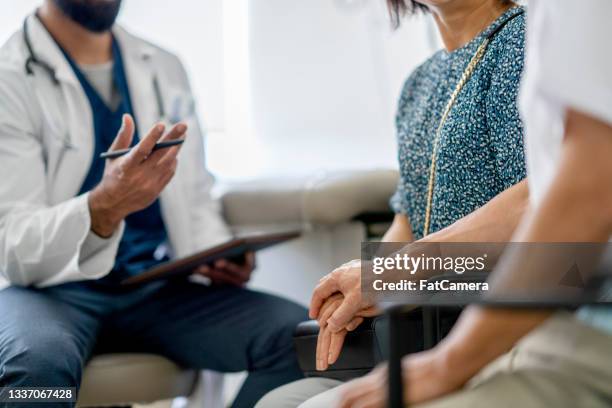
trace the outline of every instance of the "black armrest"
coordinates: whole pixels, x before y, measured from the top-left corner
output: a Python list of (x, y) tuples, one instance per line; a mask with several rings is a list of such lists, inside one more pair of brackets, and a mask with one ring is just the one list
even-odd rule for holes
[(344, 381), (364, 375), (372, 369), (381, 359), (374, 332), (374, 328), (376, 319), (366, 319), (356, 330), (348, 334), (338, 361), (325, 371), (321, 372), (316, 370), (316, 351), (319, 328), (318, 322), (314, 320), (302, 322), (295, 328), (294, 339), (299, 364), (306, 377), (323, 377), (336, 379)]
[[(300, 366), (306, 377), (322, 377), (338, 379), (344, 381), (364, 375), (382, 361), (387, 360), (389, 355), (388, 320), (386, 316), (382, 316), (367, 319), (354, 331), (347, 334), (341, 354), (337, 362), (331, 366), (326, 371), (320, 372), (316, 370), (316, 350), (319, 327), (317, 321), (307, 321), (299, 324), (296, 328), (294, 335), (294, 341)], [(423, 350), (423, 327), (420, 310), (412, 310), (403, 316), (401, 328), (406, 335), (404, 345), (405, 352), (415, 352)]]

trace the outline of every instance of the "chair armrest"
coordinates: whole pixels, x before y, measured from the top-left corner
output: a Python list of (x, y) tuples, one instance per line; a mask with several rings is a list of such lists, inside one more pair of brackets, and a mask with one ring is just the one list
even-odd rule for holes
[(294, 342), (300, 367), (306, 377), (324, 377), (346, 381), (366, 374), (381, 360), (374, 332), (375, 319), (366, 319), (356, 330), (347, 334), (339, 360), (325, 371), (316, 371), (316, 357), (317, 339), (319, 331), (319, 326), (316, 320), (302, 322), (296, 328), (294, 334)]
[(349, 222), (357, 216), (367, 213), (390, 213), (388, 201), (396, 186), (398, 175), (396, 170), (367, 170), (320, 173), (303, 177), (268, 179), (229, 184), (221, 186), (221, 200), (226, 220), (233, 227), (254, 227), (276, 225), (284, 226), (333, 225)]
[[(323, 372), (316, 371), (316, 363), (315, 359), (319, 326), (316, 320), (303, 322), (298, 325), (294, 333), (294, 341), (300, 366), (306, 377), (323, 377), (337, 379), (345, 381), (362, 375), (370, 371), (379, 363), (388, 359), (389, 353), (388, 320), (385, 315), (372, 318), (365, 319), (363, 323), (352, 332), (348, 333), (340, 355), (338, 361)], [(423, 347), (423, 328), (420, 311), (414, 310), (405, 314), (401, 324), (401, 330), (406, 334), (404, 347), (405, 353), (421, 351)]]

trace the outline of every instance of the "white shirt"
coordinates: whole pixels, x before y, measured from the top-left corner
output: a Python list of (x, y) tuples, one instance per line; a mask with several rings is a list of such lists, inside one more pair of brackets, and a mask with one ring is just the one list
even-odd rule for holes
[(530, 0), (529, 5), (527, 31), (527, 53), (521, 95), (521, 110), (525, 124), (527, 157), (530, 183), (530, 193), (534, 203), (540, 202), (545, 191), (551, 182), (558, 162), (564, 130), (564, 112), (570, 107), (612, 124), (612, 49), (610, 42), (612, 35), (612, 0)]
[[(529, 5), (527, 31), (527, 50), (524, 75), (521, 92), (520, 103), (526, 131), (526, 149), (531, 200), (534, 205), (541, 201), (552, 181), (559, 162), (564, 130), (564, 119), (567, 108), (575, 109), (612, 125), (612, 48), (609, 41), (612, 36), (612, 0), (530, 0)], [(594, 326), (612, 333), (612, 310), (583, 308), (578, 315)]]

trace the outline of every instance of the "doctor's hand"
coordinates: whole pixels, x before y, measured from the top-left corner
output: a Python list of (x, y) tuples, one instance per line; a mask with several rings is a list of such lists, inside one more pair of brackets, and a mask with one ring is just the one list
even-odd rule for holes
[[(154, 145), (160, 141), (177, 139), (185, 136), (187, 125), (179, 122), (164, 136), (165, 126), (157, 123), (139, 142), (129, 153), (119, 158), (107, 160), (102, 180), (89, 194), (89, 205), (91, 217), (91, 230), (101, 237), (108, 237), (112, 235), (122, 220), (130, 214), (142, 210), (153, 203), (174, 175), (177, 165), (177, 155), (181, 146), (175, 146), (165, 149), (153, 151)], [(130, 115), (124, 115), (121, 128), (110, 149), (112, 151), (131, 147), (135, 127), (133, 119)]]
[(195, 273), (208, 277), (212, 283), (216, 284), (238, 286), (243, 287), (250, 279), (255, 266), (255, 256), (253, 252), (249, 252), (245, 254), (245, 258), (243, 263), (236, 263), (223, 259), (218, 260), (212, 265), (203, 265), (196, 269)]

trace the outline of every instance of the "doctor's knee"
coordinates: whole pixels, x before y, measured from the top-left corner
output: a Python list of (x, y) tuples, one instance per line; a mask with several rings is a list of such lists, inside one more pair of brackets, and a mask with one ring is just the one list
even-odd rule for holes
[(66, 341), (66, 336), (57, 329), (40, 336), (24, 333), (17, 330), (12, 333), (3, 333), (0, 337), (0, 387), (14, 386), (23, 387), (33, 386), (40, 387), (77, 387), (80, 380), (82, 363), (75, 349), (76, 345)]

